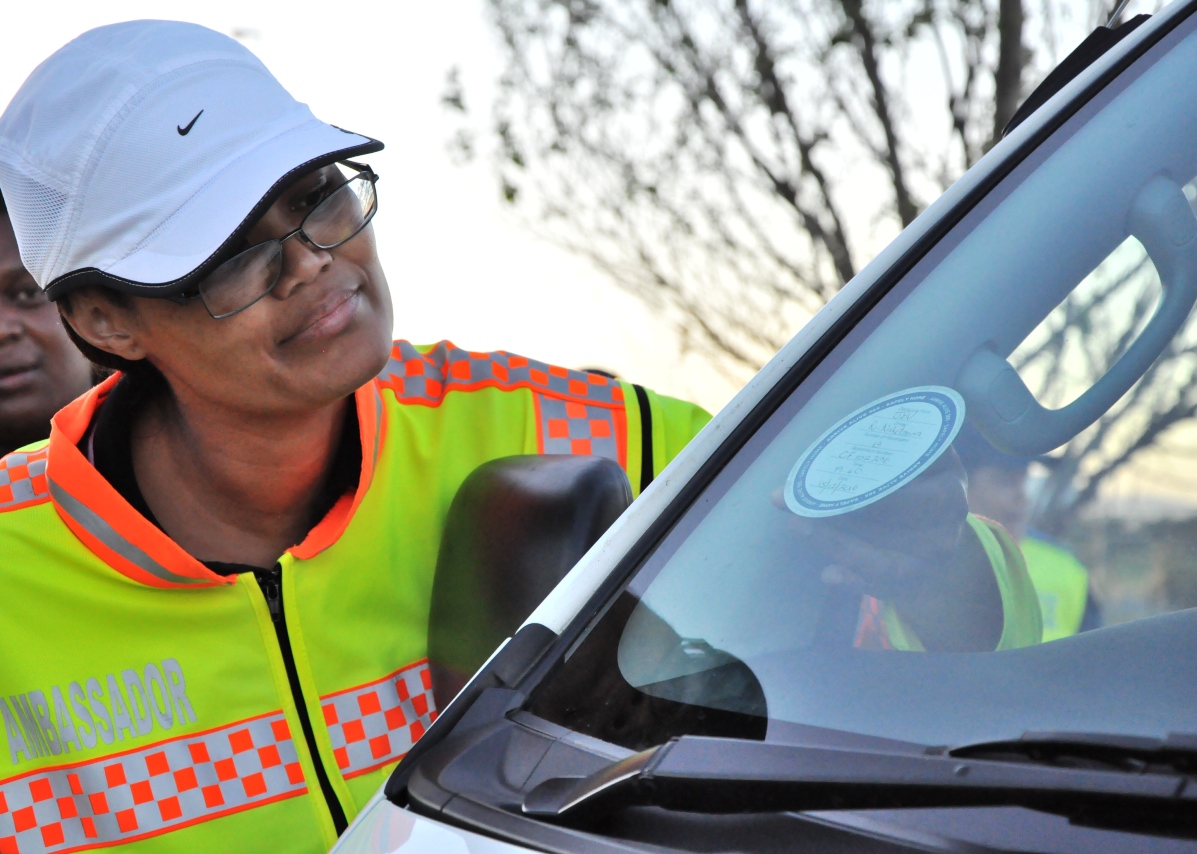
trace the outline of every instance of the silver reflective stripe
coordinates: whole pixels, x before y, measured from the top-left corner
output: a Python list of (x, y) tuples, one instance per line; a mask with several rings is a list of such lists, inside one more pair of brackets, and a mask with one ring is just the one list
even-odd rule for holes
[(192, 578), (175, 574), (161, 565), (139, 548), (123, 537), (100, 516), (68, 493), (51, 478), (49, 485), (52, 498), (58, 506), (104, 545), (139, 568), (164, 581), (180, 584), (210, 584), (209, 580)]
[(280, 711), (233, 724), (203, 734), (172, 739), (125, 753), (28, 773), (0, 782), (0, 853), (36, 854), (106, 847), (159, 835), (200, 822), (306, 793), (307, 787), (287, 722)]

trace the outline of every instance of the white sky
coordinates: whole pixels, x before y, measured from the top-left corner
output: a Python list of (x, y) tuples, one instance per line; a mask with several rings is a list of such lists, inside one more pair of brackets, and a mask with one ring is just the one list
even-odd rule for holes
[(297, 98), (308, 103), (320, 119), (384, 140), (387, 150), (368, 158), (382, 177), (376, 231), (396, 307), (396, 336), (422, 343), (447, 338), (468, 349), (505, 349), (572, 367), (603, 366), (651, 387), (718, 409), (737, 388), (695, 356), (682, 356), (674, 332), (580, 259), (526, 234), (502, 209), (494, 176), (486, 157), (465, 168), (452, 164), (445, 146), (456, 124), (440, 105), (447, 69), (459, 64), (475, 110), (485, 109), (485, 97), (501, 66), (493, 36), (484, 19), (482, 0), (439, 0), (421, 3), (368, 0), (330, 11), (328, 3), (264, 0), (110, 0), (66, 3), (5, 3), (3, 28), (8, 37), (0, 54), (0, 104), (6, 104), (31, 70), (58, 47), (93, 26), (139, 18), (166, 18), (193, 21), (226, 33), (249, 31), (243, 39)]

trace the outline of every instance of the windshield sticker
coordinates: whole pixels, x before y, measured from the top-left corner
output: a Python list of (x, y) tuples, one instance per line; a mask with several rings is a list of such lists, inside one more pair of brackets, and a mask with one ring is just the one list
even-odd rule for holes
[(923, 386), (894, 393), (864, 406), (832, 426), (802, 455), (789, 474), (785, 488), (785, 501), (790, 510), (801, 516), (815, 518), (840, 515), (872, 503), (896, 491), (927, 468), (953, 442), (962, 424), (966, 404), (957, 392), (947, 387)]

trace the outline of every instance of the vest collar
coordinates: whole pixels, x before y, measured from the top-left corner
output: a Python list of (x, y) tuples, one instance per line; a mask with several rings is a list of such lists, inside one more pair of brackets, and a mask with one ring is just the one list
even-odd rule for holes
[[(52, 420), (46, 473), (52, 504), (72, 532), (106, 564), (135, 582), (160, 588), (191, 588), (235, 584), (236, 577), (224, 577), (210, 571), (132, 507), (96, 470), (77, 447), (96, 415), (98, 409), (121, 375), (115, 374), (63, 409)], [(340, 538), (371, 484), (385, 427), (384, 408), (375, 380), (354, 392), (362, 450), (362, 470), (354, 496), (344, 495), (300, 543), (286, 551), (298, 559), (309, 559), (334, 544)]]

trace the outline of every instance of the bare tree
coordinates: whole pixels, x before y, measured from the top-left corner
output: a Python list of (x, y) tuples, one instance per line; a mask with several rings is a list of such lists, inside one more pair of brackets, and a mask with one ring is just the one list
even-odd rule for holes
[[(1023, 95), (1031, 53), (1025, 42), (1026, 19), (1021, 0), (778, 0), (768, 3), (739, 0), (489, 0), (507, 60), (494, 113), (503, 195), (548, 237), (590, 258), (620, 285), (655, 305), (685, 333), (690, 344), (737, 367), (756, 368), (856, 272), (882, 241), (896, 233), (993, 143)], [(905, 94), (912, 82), (921, 90), (932, 86), (946, 110), (921, 116)], [(455, 78), (445, 103), (464, 109)]]
[[(746, 372), (761, 365), (884, 244), (994, 144), (1028, 90), (1096, 24), (1108, 20), (1114, 0), (853, 0), (487, 0), (506, 60), (492, 117), (503, 196), (543, 235), (591, 259), (620, 286), (647, 301), (719, 365)], [(1129, 262), (1127, 249), (1069, 298), (1017, 355), (1046, 402), (1103, 373), (1134, 335), (1131, 309), (1144, 309), (1157, 286), (1143, 256)], [(1176, 383), (1197, 353), (1179, 341), (1113, 412), (1067, 447), (1042, 496), (1039, 523), (1058, 531), (1111, 475), (1173, 425), (1197, 413), (1197, 389), (1176, 393)], [(453, 77), (445, 105), (465, 112), (458, 81)], [(1078, 355), (1065, 344), (1085, 329), (1088, 350)]]
[[(1164, 447), (1162, 439), (1197, 415), (1197, 324), (1191, 320), (1142, 378), (1094, 424), (1053, 455), (1048, 475), (1037, 494), (1034, 510), (1036, 526), (1055, 535), (1063, 533), (1081, 508), (1098, 496), (1100, 487), (1149, 448), (1176, 458), (1175, 450)], [(1134, 340), (1157, 302), (1161, 291), (1159, 278), (1142, 245), (1130, 237), (1066, 298), (1013, 355), (1013, 365), (1030, 380), (1038, 398), (1047, 406), (1061, 406), (1100, 378)], [(1194, 452), (1182, 450), (1179, 455), (1192, 459)]]

